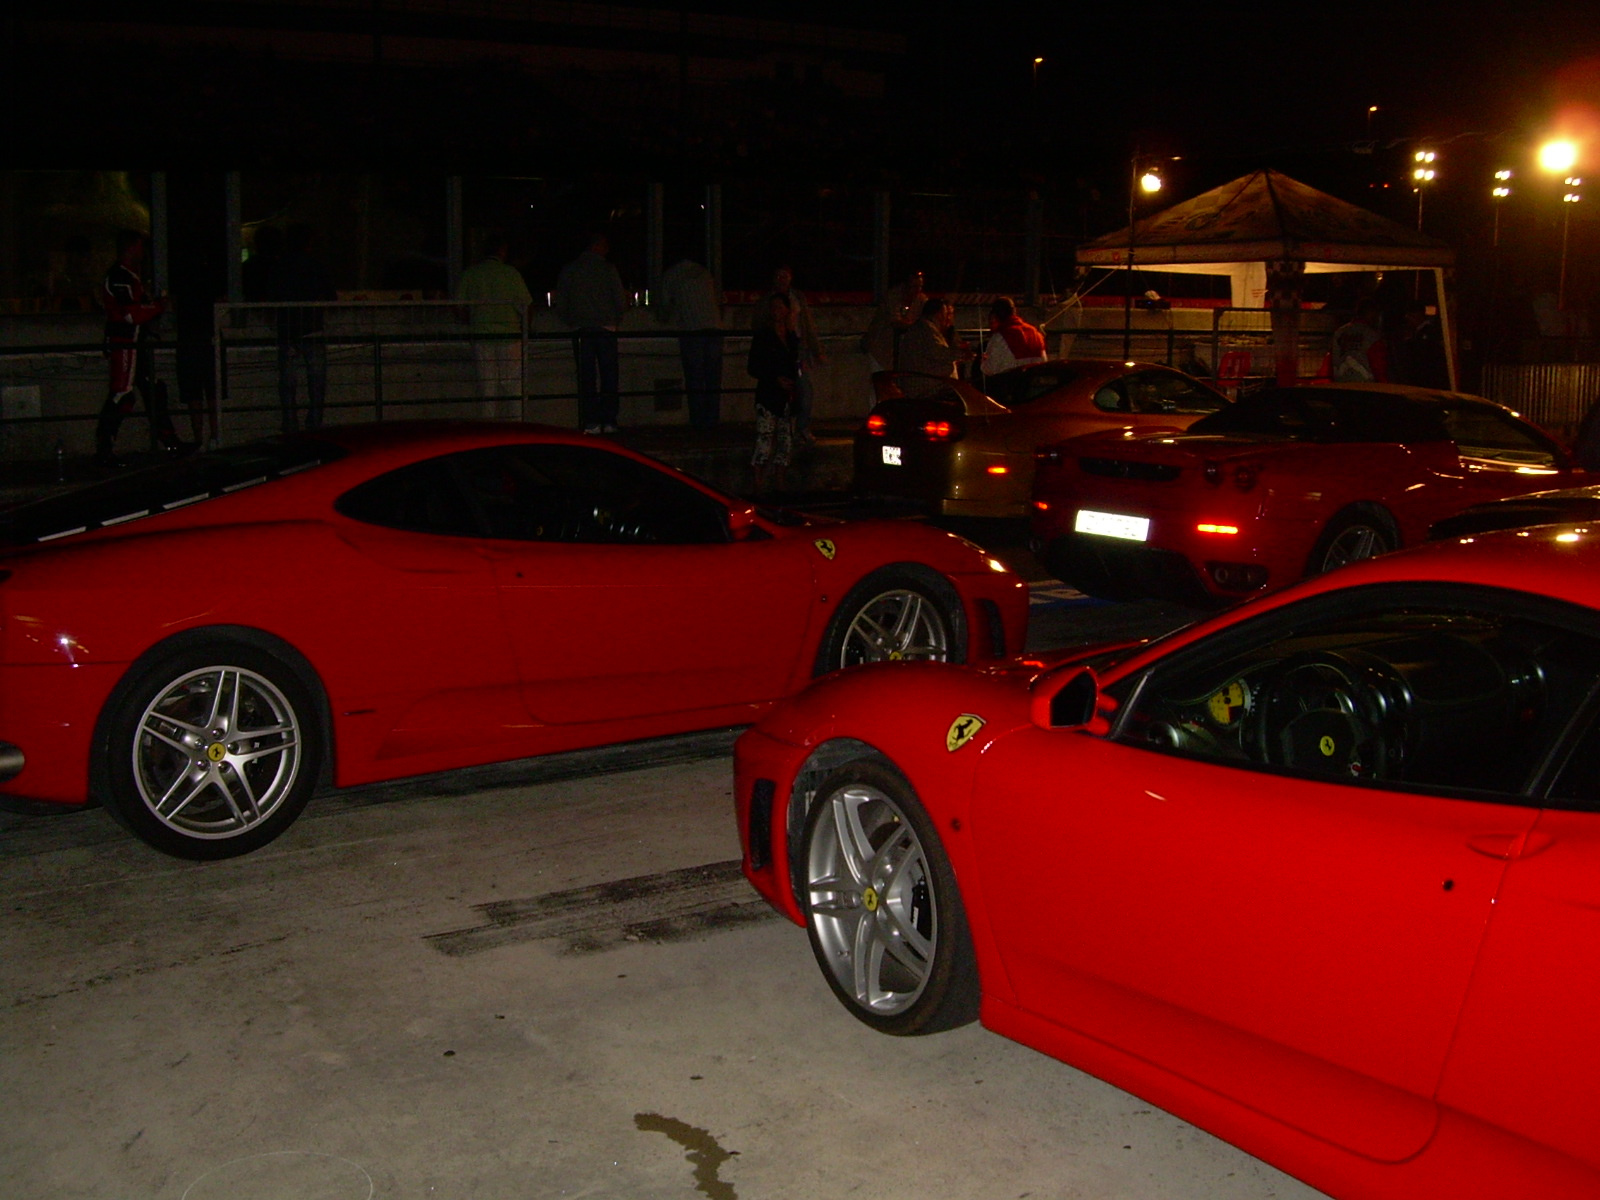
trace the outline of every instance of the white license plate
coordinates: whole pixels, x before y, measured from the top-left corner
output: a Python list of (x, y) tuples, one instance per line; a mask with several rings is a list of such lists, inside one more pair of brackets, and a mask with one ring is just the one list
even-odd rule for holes
[(1143, 542), (1148, 539), (1149, 518), (1091, 510), (1078, 510), (1074, 524), (1076, 532)]
[(882, 460), (885, 465), (902, 466), (902, 447), (887, 444), (882, 447)]

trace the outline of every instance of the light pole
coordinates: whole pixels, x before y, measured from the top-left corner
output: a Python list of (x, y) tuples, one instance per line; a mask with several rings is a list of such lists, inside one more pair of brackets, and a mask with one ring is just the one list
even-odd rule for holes
[(1497, 183), (1491, 188), (1492, 205), (1494, 217), (1492, 247), (1498, 249), (1500, 237), (1501, 207), (1503, 203), (1512, 193), (1510, 182), (1514, 173), (1509, 169), (1496, 170), (1494, 177)]
[(1436, 176), (1436, 171), (1433, 165), (1437, 156), (1435, 151), (1420, 149), (1414, 153), (1415, 166), (1412, 173), (1413, 189), (1417, 197), (1417, 228), (1420, 233), (1423, 227), (1424, 198), (1425, 188), (1433, 182)]
[[(1136, 200), (1141, 190), (1148, 194), (1154, 194), (1162, 188), (1163, 181), (1155, 164), (1150, 165), (1141, 173), (1141, 153), (1136, 149), (1130, 161), (1130, 183), (1128, 195), (1128, 246), (1126, 262), (1125, 319), (1123, 350), (1123, 361), (1131, 361), (1131, 321), (1133, 298), (1136, 237)], [(1176, 161), (1175, 155), (1158, 161)]]
[(1565, 311), (1565, 287), (1568, 257), (1570, 221), (1570, 217), (1574, 205), (1581, 200), (1581, 194), (1576, 190), (1583, 182), (1580, 177), (1570, 176), (1564, 179), (1566, 190), (1562, 196), (1563, 204), (1562, 237), (1558, 286), (1557, 311)]
[(1538, 152), (1538, 162), (1545, 171), (1564, 176), (1565, 190), (1563, 194), (1562, 238), (1557, 299), (1557, 311), (1565, 311), (1565, 293), (1571, 212), (1573, 206), (1581, 200), (1581, 193), (1577, 190), (1583, 179), (1570, 173), (1578, 160), (1578, 147), (1572, 140), (1557, 138), (1542, 145)]

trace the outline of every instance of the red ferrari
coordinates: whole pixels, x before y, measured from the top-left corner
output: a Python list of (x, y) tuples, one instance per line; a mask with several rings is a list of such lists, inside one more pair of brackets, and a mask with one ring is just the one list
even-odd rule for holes
[(783, 914), (806, 928), (823, 977), (850, 1013), (887, 1034), (930, 1033), (978, 1019), (989, 1028), (1102, 1077), (1340, 1197), (1397, 1200), (1591, 1200), (1600, 1193), (1600, 1123), (1592, 1104), (1600, 1057), (1593, 1007), (1600, 975), (1600, 536), (1569, 527), (1484, 535), (1375, 559), (1246, 605), (1154, 643), (1109, 647), (1048, 663), (862, 669), (822, 680), (765, 716), (736, 746), (736, 804), (747, 878)]
[(1481, 398), (1408, 387), (1376, 384), (1271, 388), (1202, 418), (1182, 433), (1078, 437), (1042, 452), (1036, 476), (1032, 520), (1035, 543), (1054, 574), (1090, 593), (1111, 596), (1159, 595), (1197, 602), (1240, 599), (1340, 565), (1425, 540), (1430, 525), (1478, 502), (1571, 484), (1584, 478), (1551, 438), (1510, 411)]
[(1026, 585), (975, 546), (949, 534), (903, 522), (844, 523), (755, 509), (616, 444), (556, 430), (515, 424), (413, 423), (329, 430), (213, 452), (18, 508), (0, 518), (0, 801), (79, 805), (95, 798), (150, 845), (184, 858), (222, 858), (267, 844), (294, 820), (322, 778), (341, 786), (608, 743), (747, 723), (818, 673), (871, 660), (998, 658), (1022, 648), (1027, 618)]

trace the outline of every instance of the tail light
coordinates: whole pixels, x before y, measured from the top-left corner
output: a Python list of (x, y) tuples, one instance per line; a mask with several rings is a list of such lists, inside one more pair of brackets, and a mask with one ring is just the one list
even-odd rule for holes
[(881, 414), (873, 413), (867, 417), (865, 425), (868, 433), (875, 436), (884, 436), (887, 428), (887, 421)]
[(939, 442), (958, 440), (964, 433), (962, 422), (939, 419), (924, 421), (919, 430), (928, 441)]
[(1257, 482), (1259, 474), (1259, 465), (1254, 463), (1240, 463), (1234, 467), (1234, 483), (1237, 489), (1242, 492), (1247, 492), (1253, 489)]
[(1204, 466), (1202, 474), (1206, 482), (1213, 486), (1220, 485), (1222, 478), (1222, 469), (1219, 463), (1207, 461)]

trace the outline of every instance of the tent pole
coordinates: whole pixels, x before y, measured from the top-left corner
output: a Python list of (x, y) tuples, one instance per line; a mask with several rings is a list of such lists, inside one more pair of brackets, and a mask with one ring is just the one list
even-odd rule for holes
[(1446, 269), (1436, 266), (1433, 271), (1439, 314), (1440, 332), (1444, 347), (1450, 390), (1460, 390), (1460, 384), (1457, 345), (1453, 327), (1453, 318), (1446, 289)]

